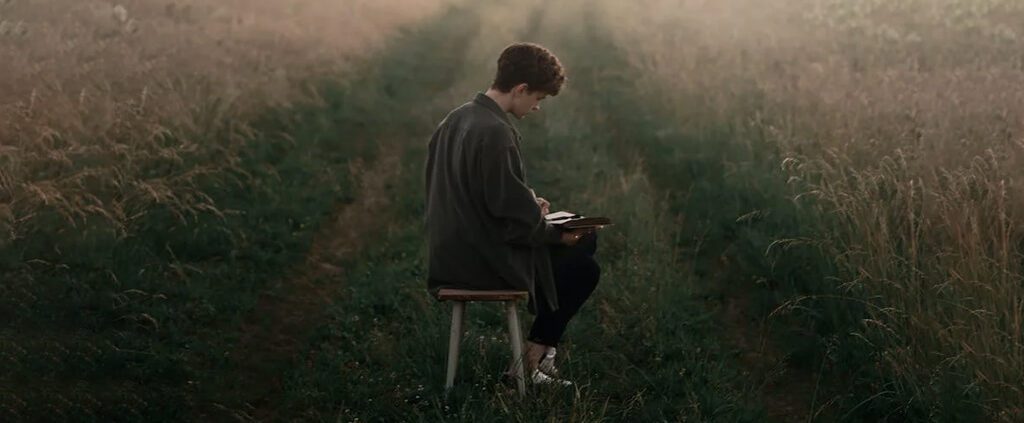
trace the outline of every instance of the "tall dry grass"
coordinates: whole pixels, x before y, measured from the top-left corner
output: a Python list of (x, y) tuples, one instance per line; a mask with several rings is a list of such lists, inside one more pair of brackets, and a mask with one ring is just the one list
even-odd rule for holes
[(216, 389), (214, 382), (239, 370), (223, 351), (238, 339), (239, 316), (252, 307), (258, 294), (281, 289), (271, 283), (304, 255), (317, 225), (335, 206), (352, 198), (357, 162), (376, 146), (367, 131), (348, 131), (368, 115), (358, 102), (382, 92), (378, 86), (345, 88), (346, 80), (374, 81), (375, 59), (404, 28), (418, 25), (446, 6), (447, 0), (331, 1), (216, 0), (164, 1), (0, 0), (0, 323), (0, 385), (19, 388), (0, 390), (0, 420), (97, 419), (132, 416), (137, 420), (196, 420), (214, 402), (228, 406), (243, 390)]
[(201, 213), (219, 213), (214, 200), (198, 189), (199, 180), (208, 176), (222, 177), (237, 164), (237, 155), (231, 152), (253, 136), (249, 123), (256, 113), (271, 108), (284, 108), (316, 97), (304, 84), (319, 77), (341, 75), (403, 26), (432, 15), (445, 3), (437, 0), (279, 2), (231, 0), (85, 2), (69, 0), (42, 2), (11, 0), (0, 2), (0, 127), (0, 247), (59, 225), (71, 233), (100, 220), (124, 237), (134, 222), (154, 208), (168, 209), (178, 220)]
[[(724, 165), (734, 171), (726, 179), (788, 180), (798, 205), (797, 222), (825, 222), (826, 228), (805, 240), (821, 250), (838, 270), (837, 280), (813, 281), (830, 289), (801, 287), (804, 294), (837, 292), (848, 298), (827, 306), (857, 314), (861, 321), (854, 333), (864, 344), (843, 346), (868, 350), (886, 380), (876, 384), (934, 408), (939, 402), (974, 401), (994, 418), (1010, 420), (1024, 417), (1024, 326), (1024, 278), (1021, 249), (1024, 244), (1024, 67), (1024, 2), (1000, 0), (798, 1), (653, 1), (610, 6), (616, 25), (611, 35), (648, 75), (636, 81), (639, 92), (673, 113), (684, 133), (700, 135), (715, 127), (733, 127)], [(776, 167), (764, 166), (744, 172), (743, 159), (767, 156)], [(772, 183), (736, 182), (768, 197), (782, 193), (759, 191)]]

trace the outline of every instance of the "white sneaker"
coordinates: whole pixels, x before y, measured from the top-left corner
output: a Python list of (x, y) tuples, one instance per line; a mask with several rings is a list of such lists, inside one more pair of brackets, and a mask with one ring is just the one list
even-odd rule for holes
[[(551, 376), (538, 369), (534, 369), (529, 378), (530, 383), (534, 385), (570, 386), (575, 385), (571, 381)], [(517, 378), (510, 374), (504, 372), (500, 379), (502, 383), (510, 387), (513, 386)]]
[(547, 347), (545, 353), (542, 357), (537, 367), (543, 372), (549, 375), (558, 377), (559, 373), (555, 365), (555, 357), (557, 352), (555, 347)]
[(549, 375), (539, 369), (535, 369), (530, 377), (532, 384), (537, 385), (545, 385), (568, 386), (572, 386), (573, 382), (564, 379), (560, 379)]

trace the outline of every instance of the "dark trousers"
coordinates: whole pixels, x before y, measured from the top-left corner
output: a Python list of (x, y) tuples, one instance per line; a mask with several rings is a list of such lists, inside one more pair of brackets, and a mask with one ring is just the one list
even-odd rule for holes
[(586, 234), (575, 246), (557, 246), (551, 247), (552, 270), (558, 299), (558, 310), (552, 311), (547, 307), (541, 290), (537, 289), (537, 314), (528, 338), (532, 342), (552, 347), (557, 346), (563, 335), (569, 322), (592, 293), (596, 287), (600, 277), (600, 268), (593, 256), (597, 247), (597, 233)]

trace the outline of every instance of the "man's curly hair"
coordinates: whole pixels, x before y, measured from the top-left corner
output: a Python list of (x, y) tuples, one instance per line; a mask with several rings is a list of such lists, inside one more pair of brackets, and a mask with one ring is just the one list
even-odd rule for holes
[(520, 83), (526, 83), (529, 91), (534, 92), (540, 91), (552, 96), (556, 96), (567, 79), (559, 59), (547, 49), (539, 45), (531, 43), (514, 43), (503, 50), (497, 62), (497, 72), (491, 87), (507, 93)]

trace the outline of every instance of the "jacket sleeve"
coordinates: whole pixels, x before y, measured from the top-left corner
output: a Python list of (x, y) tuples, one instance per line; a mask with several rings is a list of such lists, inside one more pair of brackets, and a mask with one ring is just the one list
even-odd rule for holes
[[(443, 124), (442, 122), (432, 135), (428, 143), (428, 153), (424, 165), (424, 210), (430, 210), (430, 202), (432, 194), (431, 188), (432, 180), (434, 176), (435, 158), (435, 151), (437, 147), (438, 138)], [(424, 213), (425, 220), (428, 213)]]
[(518, 148), (512, 140), (510, 131), (501, 125), (484, 130), (479, 159), (479, 167), (482, 176), (484, 200), (488, 213), (502, 221), (503, 241), (509, 244), (528, 246), (537, 246), (560, 243), (561, 230), (549, 224), (544, 220), (532, 190), (526, 185), (522, 172), (522, 162)]

